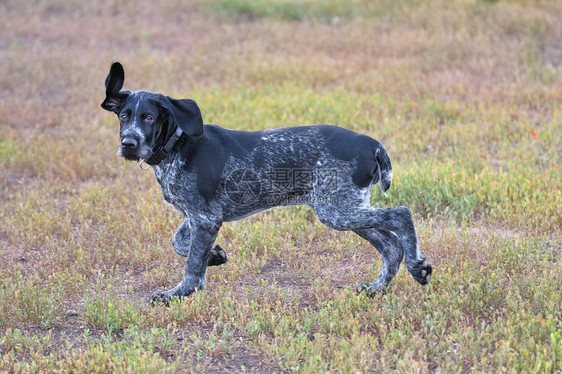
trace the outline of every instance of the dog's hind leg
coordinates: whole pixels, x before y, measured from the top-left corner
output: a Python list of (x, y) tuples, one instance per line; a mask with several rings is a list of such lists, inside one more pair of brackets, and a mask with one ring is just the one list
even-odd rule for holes
[(342, 207), (333, 205), (316, 204), (314, 209), (320, 220), (329, 227), (342, 231), (373, 228), (379, 230), (385, 230), (395, 233), (398, 237), (404, 251), (406, 261), (406, 267), (411, 274), (420, 284), (425, 285), (429, 283), (432, 272), (432, 266), (426, 261), (426, 257), (419, 250), (414, 223), (409, 209), (405, 207), (392, 208), (386, 209), (377, 209), (370, 207), (360, 206), (356, 208), (351, 208), (347, 206)]
[(404, 252), (397, 235), (390, 231), (370, 229), (357, 229), (353, 231), (374, 246), (381, 255), (383, 262), (379, 275), (372, 283), (360, 284), (357, 290), (359, 292), (366, 292), (367, 296), (372, 296), (376, 293), (384, 290), (390, 283), (397, 273), (404, 256)]

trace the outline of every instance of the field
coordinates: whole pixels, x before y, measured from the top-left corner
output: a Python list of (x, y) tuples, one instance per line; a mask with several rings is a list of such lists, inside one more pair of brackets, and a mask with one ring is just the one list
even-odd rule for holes
[[(134, 1), (3, 1), (0, 5), (0, 257), (0, 372), (389, 372), (562, 372), (562, 143), (562, 1), (448, 1), (276, 0), (156, 1), (143, 5)], [(319, 123), (336, 124), (372, 136), (384, 144), (393, 162), (394, 183), (385, 197), (374, 187), (372, 205), (383, 207), (406, 205), (413, 210), (421, 248), (435, 268), (430, 286), (420, 287), (403, 266), (388, 291), (371, 299), (354, 293), (357, 283), (374, 280), (382, 261), (374, 248), (352, 233), (334, 231), (322, 225), (309, 208), (296, 207), (274, 210), (223, 226), (218, 241), (230, 256), (229, 264), (208, 269), (207, 289), (169, 307), (151, 307), (147, 301), (152, 292), (174, 285), (182, 278), (183, 260), (172, 249), (171, 238), (182, 217), (164, 202), (153, 174), (117, 157), (118, 127), (116, 116), (101, 109), (105, 78), (114, 59), (123, 63), (126, 72), (125, 89), (159, 91), (175, 97), (192, 97), (200, 104), (206, 122), (246, 130)]]

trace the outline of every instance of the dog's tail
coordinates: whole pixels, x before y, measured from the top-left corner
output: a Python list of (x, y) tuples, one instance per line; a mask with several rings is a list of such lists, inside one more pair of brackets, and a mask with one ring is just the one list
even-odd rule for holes
[(384, 194), (388, 190), (391, 184), (392, 180), (392, 169), (391, 162), (387, 153), (385, 149), (380, 142), (375, 140), (374, 152), (375, 154), (375, 160), (377, 164), (377, 168), (379, 184), (381, 190)]

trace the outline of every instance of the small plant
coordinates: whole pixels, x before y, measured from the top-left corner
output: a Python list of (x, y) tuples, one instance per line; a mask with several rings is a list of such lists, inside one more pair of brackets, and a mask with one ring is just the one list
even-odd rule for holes
[(84, 318), (87, 324), (93, 328), (100, 329), (108, 333), (111, 333), (129, 327), (127, 326), (142, 324), (145, 319), (144, 315), (140, 314), (139, 310), (137, 305), (130, 303), (126, 303), (116, 298), (110, 298), (98, 296), (88, 297), (85, 302), (85, 311)]

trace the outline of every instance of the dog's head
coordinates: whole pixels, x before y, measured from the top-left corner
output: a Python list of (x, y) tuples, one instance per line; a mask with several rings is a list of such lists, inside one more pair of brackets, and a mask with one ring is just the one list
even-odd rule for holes
[(166, 142), (178, 127), (189, 136), (200, 136), (204, 133), (201, 113), (195, 101), (188, 99), (177, 100), (160, 94), (143, 91), (132, 92), (126, 91), (121, 91), (124, 81), (124, 69), (120, 63), (113, 62), (105, 83), (106, 89), (106, 97), (101, 106), (106, 110), (116, 113), (120, 123), (120, 146), (117, 154), (129, 160), (149, 159), (159, 147)]

